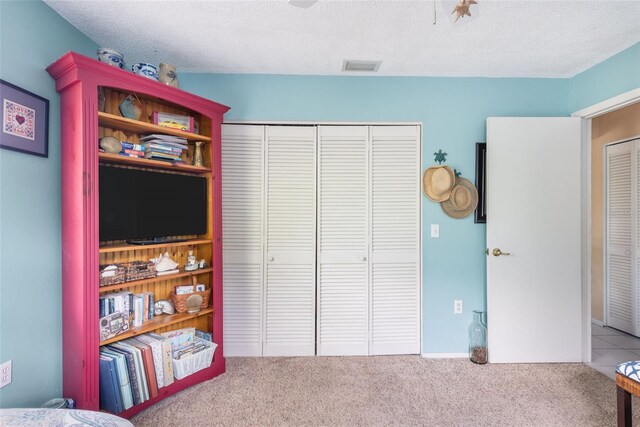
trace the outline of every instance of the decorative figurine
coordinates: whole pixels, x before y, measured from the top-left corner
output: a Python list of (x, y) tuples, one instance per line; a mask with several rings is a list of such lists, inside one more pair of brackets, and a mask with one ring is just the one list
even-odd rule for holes
[(193, 144), (195, 145), (194, 150), (193, 156), (193, 160), (192, 162), (193, 166), (204, 166), (202, 151), (202, 147), (203, 143), (202, 141), (197, 141)]
[(197, 270), (198, 268), (198, 263), (195, 256), (193, 255), (193, 251), (189, 250), (188, 253), (187, 262), (185, 266), (185, 271), (190, 271)]
[(446, 162), (446, 159), (447, 153), (443, 153), (441, 149), (439, 149), (439, 151), (433, 154), (435, 155), (435, 159), (434, 161), (441, 165), (441, 164)]
[(164, 63), (159, 63), (159, 81), (167, 85), (178, 88), (179, 84), (175, 65)]
[(169, 274), (177, 273), (179, 271), (177, 267), (178, 267), (178, 263), (171, 259), (167, 251), (164, 255), (160, 255), (156, 258), (149, 259), (154, 263), (156, 267), (156, 272), (158, 276)]
[(123, 117), (135, 120), (139, 120), (142, 115), (142, 104), (141, 102), (135, 93), (130, 93), (119, 105), (119, 110)]
[(175, 310), (171, 302), (167, 300), (158, 300), (154, 305), (154, 309), (155, 315), (160, 315), (164, 313), (167, 314), (174, 314)]

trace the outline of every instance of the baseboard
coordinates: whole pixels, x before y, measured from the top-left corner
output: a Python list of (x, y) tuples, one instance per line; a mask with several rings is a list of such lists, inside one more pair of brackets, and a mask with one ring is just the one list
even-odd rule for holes
[(592, 323), (597, 325), (600, 326), (604, 327), (604, 322), (596, 319), (594, 318), (592, 318), (591, 321)]
[(438, 359), (453, 358), (465, 358), (469, 357), (469, 353), (423, 353), (420, 355), (424, 358)]

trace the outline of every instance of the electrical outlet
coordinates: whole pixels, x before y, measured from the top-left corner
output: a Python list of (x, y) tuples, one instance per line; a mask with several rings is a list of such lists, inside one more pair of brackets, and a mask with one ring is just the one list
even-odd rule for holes
[(462, 314), (463, 310), (463, 301), (461, 300), (454, 300), (454, 314)]
[(12, 361), (10, 360), (0, 365), (0, 388), (1, 388), (11, 383), (12, 379)]
[(431, 238), (439, 238), (439, 224), (431, 224)]

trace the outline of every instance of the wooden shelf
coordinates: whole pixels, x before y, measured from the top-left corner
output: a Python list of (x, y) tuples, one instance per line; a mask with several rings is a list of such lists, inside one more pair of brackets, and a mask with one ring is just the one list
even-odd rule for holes
[(150, 284), (156, 282), (169, 280), (186, 277), (190, 277), (208, 273), (212, 272), (214, 268), (205, 268), (192, 271), (182, 271), (178, 273), (167, 275), (158, 276), (146, 279), (138, 280), (100, 287), (99, 292), (103, 293), (115, 290), (129, 288), (141, 285)]
[(99, 152), (99, 161), (108, 163), (119, 164), (125, 164), (143, 167), (151, 167), (155, 169), (161, 169), (193, 173), (210, 173), (211, 169), (209, 168), (178, 163), (174, 163), (156, 160), (123, 156), (116, 154)]
[(211, 137), (178, 130), (149, 123), (139, 121), (103, 112), (98, 112), (99, 127), (101, 126), (133, 133), (142, 134), (156, 133), (170, 135), (185, 138), (189, 141), (196, 141), (211, 142)]
[(139, 250), (154, 249), (166, 247), (173, 247), (192, 246), (208, 244), (212, 244), (212, 239), (194, 239), (178, 242), (169, 242), (145, 245), (132, 245), (128, 244), (120, 245), (110, 245), (104, 246), (99, 248), (99, 253), (107, 253), (125, 251), (132, 251)]
[(141, 326), (133, 329), (128, 332), (120, 334), (107, 340), (100, 342), (100, 346), (106, 345), (115, 342), (128, 338), (129, 338), (164, 327), (191, 319), (206, 315), (214, 314), (214, 308), (208, 307), (197, 313), (191, 314), (186, 313), (169, 315), (160, 315), (153, 318), (153, 319), (146, 322)]

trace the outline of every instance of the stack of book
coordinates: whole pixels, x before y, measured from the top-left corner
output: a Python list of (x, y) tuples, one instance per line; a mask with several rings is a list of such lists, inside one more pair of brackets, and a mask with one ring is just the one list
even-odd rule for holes
[(144, 157), (148, 159), (164, 161), (176, 163), (184, 163), (182, 156), (183, 151), (187, 150), (188, 146), (186, 138), (160, 134), (149, 134), (140, 139), (144, 154)]
[(140, 144), (136, 144), (125, 141), (121, 141), (121, 146), (122, 148), (118, 155), (129, 157), (138, 158), (144, 158), (144, 147)]
[[(116, 414), (158, 396), (160, 389), (174, 383), (173, 354), (180, 340), (167, 336), (173, 333), (156, 334), (149, 333), (108, 345), (102, 346), (100, 350), (100, 408)], [(193, 344), (193, 338), (194, 328), (188, 328), (184, 330), (174, 331), (185, 340), (189, 341), (186, 336), (190, 337)], [(207, 338), (211, 337), (210, 333), (202, 332)]]
[(115, 313), (123, 313), (125, 318), (128, 323), (127, 327), (120, 330), (123, 332), (131, 327), (139, 327), (145, 322), (154, 318), (155, 298), (153, 292), (145, 292), (137, 294), (127, 291), (116, 292), (103, 294), (99, 299), (99, 316), (101, 319)]

